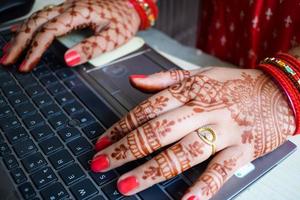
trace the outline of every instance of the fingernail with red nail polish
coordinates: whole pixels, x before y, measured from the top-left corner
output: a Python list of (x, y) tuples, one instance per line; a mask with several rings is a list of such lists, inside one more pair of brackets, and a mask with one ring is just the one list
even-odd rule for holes
[(0, 59), (0, 64), (3, 64), (6, 60), (8, 56), (8, 54), (4, 54)]
[(130, 75), (129, 77), (130, 79), (141, 78), (147, 78), (147, 75), (139, 74), (133, 74), (135, 75)]
[(189, 196), (188, 200), (199, 200), (199, 198), (194, 195), (190, 197)]
[(131, 177), (128, 177), (118, 182), (117, 186), (120, 193), (121, 192), (123, 194), (127, 194), (129, 192), (133, 190), (139, 186), (138, 180), (133, 176), (129, 176)]
[(5, 44), (5, 45), (2, 50), (5, 54), (10, 47), (12, 45), (9, 43)]
[(103, 155), (100, 155), (94, 158), (91, 163), (91, 170), (94, 172), (100, 172), (108, 168), (109, 168), (110, 164), (108, 157), (106, 155), (102, 154)]
[(72, 67), (78, 64), (80, 61), (81, 60), (80, 55), (77, 51), (73, 50), (71, 51), (66, 54), (65, 54), (64, 58), (67, 65), (71, 67)]
[(99, 151), (107, 147), (111, 144), (112, 144), (112, 143), (108, 137), (106, 136), (98, 140), (96, 144), (95, 145), (95, 150), (98, 151)]

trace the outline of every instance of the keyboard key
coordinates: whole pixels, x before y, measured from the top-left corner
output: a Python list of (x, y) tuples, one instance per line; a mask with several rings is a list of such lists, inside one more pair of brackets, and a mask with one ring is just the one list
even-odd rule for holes
[(60, 141), (55, 135), (54, 137), (50, 138), (39, 143), (40, 146), (43, 151), (46, 155), (48, 155), (55, 152), (56, 151), (61, 150), (59, 149), (63, 148), (63, 144)]
[(66, 115), (62, 113), (58, 115), (53, 118), (50, 118), (49, 121), (52, 126), (54, 129), (58, 129), (62, 127), (66, 126), (66, 125), (68, 122), (69, 121)]
[(48, 89), (53, 96), (54, 94), (54, 96), (62, 92), (66, 91), (66, 89), (62, 84), (58, 82), (59, 83), (56, 83), (48, 87)]
[(83, 127), (83, 131), (89, 139), (93, 139), (97, 138), (105, 132), (104, 128), (98, 123), (94, 123), (90, 125), (84, 128)]
[(65, 183), (66, 185), (70, 185), (78, 181), (84, 177), (85, 177), (85, 174), (79, 166), (78, 164), (72, 164), (72, 165), (65, 168), (59, 172), (59, 173), (61, 177)]
[(25, 200), (27, 200), (31, 199), (36, 196), (36, 193), (31, 183), (27, 182), (28, 183), (25, 183), (20, 186), (19, 185), (19, 190)]
[(117, 183), (117, 181), (114, 181), (108, 184), (103, 187), (102, 188), (103, 192), (107, 195), (110, 200), (116, 200), (121, 198), (122, 196), (117, 189), (116, 185)]
[(69, 103), (75, 100), (73, 95), (72, 94), (68, 92), (63, 92), (65, 93), (61, 93), (55, 96), (55, 98), (58, 102), (60, 105), (65, 105), (63, 104)]
[(169, 197), (156, 185), (153, 186), (139, 193), (139, 196), (144, 200), (151, 200), (155, 199), (164, 200), (169, 200)]
[(15, 94), (21, 93), (22, 90), (21, 89), (18, 85), (14, 83), (15, 84), (10, 84), (3, 87), (2, 88), (3, 92), (7, 95), (6, 96), (16, 95)]
[(72, 141), (67, 144), (68, 146), (71, 150), (75, 156), (77, 156), (92, 149), (92, 145), (84, 138), (82, 137), (77, 139), (76, 139)]
[(78, 159), (81, 164), (86, 170), (90, 170), (90, 167), (91, 161), (96, 152), (92, 151), (89, 152), (84, 154), (78, 157)]
[(12, 111), (10, 107), (7, 105), (6, 106), (0, 107), (0, 118), (7, 117), (12, 115)]
[(30, 73), (15, 73), (13, 74), (17, 80), (22, 80), (32, 77), (32, 74)]
[(128, 196), (124, 198), (121, 199), (124, 200), (137, 200), (139, 199), (135, 196)]
[(90, 172), (90, 175), (97, 184), (98, 185), (100, 186), (103, 185), (108, 182), (116, 178), (117, 176), (117, 175), (114, 170), (110, 170), (110, 171), (102, 173), (98, 173)]
[(176, 200), (180, 200), (181, 198), (185, 193), (189, 186), (189, 185), (182, 180), (183, 179), (179, 179), (175, 181), (170, 184), (166, 189), (169, 194)]
[(32, 98), (35, 103), (38, 107), (41, 107), (49, 104), (53, 102), (53, 101), (50, 97), (49, 95), (45, 94), (37, 96), (36, 96)]
[(41, 111), (46, 118), (48, 118), (54, 115), (59, 114), (60, 114), (61, 110), (56, 104), (51, 104), (49, 105), (42, 108), (41, 107)]
[(26, 88), (26, 91), (30, 97), (33, 97), (39, 95), (44, 94), (44, 90), (41, 86), (37, 85), (36, 85)]
[(15, 144), (14, 145), (14, 149), (16, 153), (18, 156), (18, 157), (22, 158), (26, 156), (27, 155), (28, 155), (37, 151), (37, 148), (31, 139), (27, 139), (27, 140), (19, 142)]
[(8, 85), (13, 84), (15, 83), (14, 78), (9, 75), (5, 76), (1, 76), (0, 88), (2, 88)]
[(36, 141), (40, 142), (40, 141), (50, 137), (54, 135), (53, 131), (51, 129), (48, 125), (43, 125), (40, 127), (38, 127), (32, 130), (31, 129), (31, 134), (34, 138)]
[(4, 156), (10, 153), (11, 151), (6, 143), (0, 143), (0, 156)]
[(88, 124), (95, 122), (95, 121), (94, 117), (90, 114), (87, 112), (85, 111), (81, 113), (78, 113), (72, 116), (72, 119), (80, 121), (79, 122), (79, 126), (82, 127), (83, 127)]
[(123, 174), (134, 169), (140, 165), (136, 162), (134, 161), (132, 162), (130, 162), (123, 165), (117, 168), (116, 167), (116, 171), (120, 174)]
[(92, 183), (89, 179), (86, 179), (76, 184), (70, 188), (71, 191), (77, 200), (84, 200), (89, 198), (94, 195), (98, 193), (98, 191), (97, 189)]
[(28, 102), (27, 103), (20, 105), (16, 106), (15, 108), (20, 117), (23, 117), (29, 114), (33, 114), (36, 110), (36, 109), (33, 105), (32, 103)]
[(30, 87), (37, 84), (37, 80), (33, 77), (32, 76), (30, 77), (24, 78), (19, 80), (20, 85), (25, 88)]
[(36, 174), (31, 175), (31, 178), (34, 183), (38, 189), (42, 188), (54, 181), (58, 179), (57, 178), (54, 173), (50, 167), (45, 167), (47, 168), (42, 169), (35, 173)]
[(85, 107), (81, 106), (79, 102), (75, 101), (73, 102), (68, 104), (63, 107), (66, 112), (70, 115), (75, 114), (73, 113), (81, 112), (84, 108)]
[(44, 65), (43, 66), (33, 69), (33, 72), (36, 77), (39, 78), (44, 77), (42, 76), (48, 75), (52, 73), (50, 69)]
[(67, 87), (71, 89), (72, 88), (77, 87), (83, 84), (83, 82), (77, 77), (75, 76), (71, 78), (65, 80), (64, 82), (67, 86)]
[(24, 119), (23, 120), (23, 121), (27, 127), (29, 129), (34, 128), (44, 123), (44, 119), (42, 117), (39, 113), (35, 113), (35, 114), (29, 116)]
[(68, 142), (74, 139), (79, 137), (81, 134), (79, 130), (75, 128), (69, 127), (65, 127), (67, 128), (64, 128), (59, 131), (58, 132), (63, 141)]
[(54, 75), (50, 74), (48, 75), (47, 75), (41, 78), (40, 80), (43, 85), (47, 87), (48, 86), (54, 83), (58, 82), (58, 80)]
[(25, 182), (27, 179), (27, 178), (25, 174), (21, 168), (15, 168), (17, 169), (13, 169), (11, 172), (11, 175), (17, 185), (18, 184)]
[(10, 170), (14, 168), (18, 167), (18, 163), (14, 155), (10, 154), (11, 155), (7, 155), (3, 157), (3, 160), (8, 170)]
[(45, 189), (41, 191), (41, 196), (42, 196), (44, 200), (61, 200), (66, 199), (70, 196), (69, 195), (66, 190), (62, 185), (61, 183), (55, 183)]
[(12, 129), (9, 130), (5, 133), (9, 142), (12, 144), (13, 144), (20, 141), (20, 140), (24, 139), (28, 137), (28, 133), (26, 131), (23, 127), (20, 127)]
[(63, 79), (70, 78), (75, 75), (74, 71), (70, 69), (66, 68), (56, 71), (56, 73), (60, 79)]
[(97, 117), (103, 124), (106, 128), (111, 127), (114, 123), (118, 121), (119, 119), (112, 111), (108, 106), (104, 104), (104, 102), (99, 99), (88, 87), (84, 85), (80, 85), (76, 87), (71, 88), (73, 89), (72, 90), (76, 95)]
[(1, 118), (0, 121), (0, 128), (3, 130), (5, 130), (16, 127), (21, 125), (19, 121), (16, 117), (9, 117), (5, 118)]
[(65, 150), (58, 151), (58, 152), (54, 154), (49, 157), (50, 162), (51, 162), (55, 169), (58, 169), (64, 167), (69, 164), (74, 162), (74, 160), (71, 155), (68, 151), (64, 149)]
[(23, 93), (19, 93), (21, 94), (18, 94), (11, 96), (8, 98), (10, 102), (13, 106), (14, 107), (18, 106), (17, 105), (25, 103), (29, 101), (28, 97), (24, 94)]
[(28, 172), (30, 173), (48, 164), (47, 163), (47, 162), (43, 157), (41, 153), (36, 153), (34, 154), (29, 156), (23, 159), (22, 162), (24, 167), (27, 171)]

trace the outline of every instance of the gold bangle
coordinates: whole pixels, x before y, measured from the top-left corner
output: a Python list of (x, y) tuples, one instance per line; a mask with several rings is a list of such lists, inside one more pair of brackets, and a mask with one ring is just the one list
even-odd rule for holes
[(216, 141), (217, 137), (216, 133), (211, 128), (207, 127), (202, 127), (197, 130), (197, 134), (200, 138), (203, 141), (207, 144), (211, 146), (212, 148), (212, 154), (213, 156), (216, 152), (216, 146), (214, 142)]

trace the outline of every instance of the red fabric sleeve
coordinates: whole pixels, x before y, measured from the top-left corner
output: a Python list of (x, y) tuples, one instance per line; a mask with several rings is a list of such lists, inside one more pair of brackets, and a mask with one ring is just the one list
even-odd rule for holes
[(279, 51), (287, 52), (292, 46), (297, 46), (300, 39), (300, 0), (247, 0), (243, 1), (239, 0), (232, 0), (228, 1), (220, 0), (202, 0), (200, 22), (197, 46), (206, 52), (234, 64), (248, 68), (253, 68), (259, 61), (268, 56), (272, 56)]

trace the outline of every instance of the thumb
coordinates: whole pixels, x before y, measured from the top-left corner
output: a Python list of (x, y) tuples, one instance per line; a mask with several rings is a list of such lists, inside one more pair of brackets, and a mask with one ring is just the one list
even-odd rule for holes
[(180, 82), (194, 75), (207, 70), (207, 68), (201, 68), (203, 69), (189, 70), (191, 71), (185, 70), (172, 70), (164, 72), (161, 72), (150, 75), (141, 75), (143, 74), (129, 76), (129, 80), (132, 86), (144, 92), (150, 93), (159, 91), (164, 89), (172, 85)]

